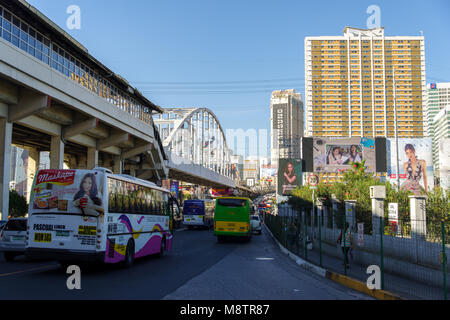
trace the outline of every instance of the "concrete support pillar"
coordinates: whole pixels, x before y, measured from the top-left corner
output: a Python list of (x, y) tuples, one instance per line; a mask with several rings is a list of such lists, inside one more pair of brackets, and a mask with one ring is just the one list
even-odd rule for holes
[(63, 169), (64, 163), (64, 144), (62, 141), (60, 136), (52, 136), (51, 139), (50, 161), (50, 169)]
[(91, 170), (92, 169), (96, 167), (98, 167), (98, 150), (95, 148), (89, 147), (87, 151), (87, 169)]
[(113, 171), (115, 174), (122, 174), (123, 170), (123, 161), (122, 161), (120, 156), (114, 156), (113, 158), (114, 162)]
[(131, 165), (130, 168), (130, 176), (131, 176), (135, 177), (136, 175), (136, 169), (134, 165)]
[(333, 193), (332, 196), (332, 209), (331, 216), (332, 228), (335, 229), (333, 228), (337, 227), (335, 219), (335, 217), (338, 212), (338, 201), (335, 195)]
[(77, 158), (76, 156), (71, 156), (69, 159), (69, 168), (74, 169), (78, 169), (78, 165)]
[(373, 235), (379, 235), (380, 233), (380, 217), (384, 217), (384, 199), (374, 198), (371, 199), (372, 203), (372, 227)]
[(11, 160), (12, 127), (12, 123), (9, 123), (6, 118), (0, 118), (0, 220), (7, 220), (9, 213), (9, 188), (10, 182)]
[(320, 221), (318, 221), (318, 224), (321, 220), (323, 226), (327, 227), (327, 216), (325, 210), (324, 201), (322, 198), (318, 198), (317, 201), (317, 218), (319, 219), (320, 216)]
[(27, 201), (29, 204), (30, 198), (30, 194), (31, 188), (34, 178), (37, 173), (39, 169), (40, 159), (40, 151), (35, 148), (31, 148), (30, 150), (29, 148), (28, 164), (27, 181)]
[(413, 195), (409, 196), (410, 202), (410, 207), (411, 215), (410, 213), (411, 223), (411, 239), (420, 239), (425, 240), (426, 236), (426, 196), (421, 196)]
[(356, 200), (345, 200), (345, 206), (346, 222), (348, 222), (350, 227), (350, 230), (354, 232), (356, 232)]
[[(384, 219), (384, 200), (386, 197), (386, 193), (385, 186), (370, 186), (370, 195), (372, 202), (372, 227), (373, 235), (381, 235), (380, 228), (380, 217)], [(384, 235), (384, 228), (383, 233)]]

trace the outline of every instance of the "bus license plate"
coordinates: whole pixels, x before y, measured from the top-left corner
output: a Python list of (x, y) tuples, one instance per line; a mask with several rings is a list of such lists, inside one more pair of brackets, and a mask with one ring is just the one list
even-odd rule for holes
[(34, 241), (37, 242), (47, 242), (47, 243), (52, 241), (52, 235), (49, 233), (35, 233), (34, 236)]

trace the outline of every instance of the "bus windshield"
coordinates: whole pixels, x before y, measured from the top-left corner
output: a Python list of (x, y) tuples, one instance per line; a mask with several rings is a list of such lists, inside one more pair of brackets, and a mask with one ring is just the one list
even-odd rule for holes
[(205, 206), (204, 201), (200, 200), (187, 200), (184, 202), (183, 209), (183, 215), (204, 215), (205, 213)]
[(247, 204), (247, 200), (245, 199), (218, 199), (218, 204), (219, 206), (234, 207), (245, 207)]

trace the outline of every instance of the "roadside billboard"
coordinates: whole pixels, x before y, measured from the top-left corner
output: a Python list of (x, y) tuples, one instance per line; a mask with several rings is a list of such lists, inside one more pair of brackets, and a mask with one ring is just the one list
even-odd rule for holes
[(275, 165), (270, 164), (260, 165), (260, 176), (263, 180), (263, 178), (268, 178), (275, 177), (277, 173), (277, 166)]
[(170, 193), (171, 193), (173, 197), (178, 198), (179, 182), (177, 181), (172, 180), (171, 182), (170, 189)]
[(338, 172), (341, 170), (351, 169), (351, 162), (361, 162), (365, 159), (365, 164), (366, 172), (375, 172), (375, 163), (376, 159), (375, 146), (375, 140), (373, 139), (356, 137), (352, 138), (334, 138), (325, 137), (321, 138), (313, 138), (313, 154), (314, 172)]
[(290, 195), (293, 190), (297, 187), (302, 185), (302, 160), (289, 158), (290, 159), (279, 159), (278, 164), (277, 187), (277, 194), (282, 195)]
[(211, 195), (214, 197), (229, 196), (233, 196), (235, 191), (235, 189), (233, 188), (225, 188), (223, 189), (210, 189)]
[[(399, 169), (400, 189), (409, 190), (416, 195), (420, 195), (431, 190), (434, 186), (433, 165), (432, 138), (398, 138), (398, 144), (399, 150), (398, 155), (399, 161), (398, 165)], [(393, 184), (397, 184), (397, 159), (396, 142), (395, 138), (387, 138), (387, 154), (388, 166), (387, 179)]]

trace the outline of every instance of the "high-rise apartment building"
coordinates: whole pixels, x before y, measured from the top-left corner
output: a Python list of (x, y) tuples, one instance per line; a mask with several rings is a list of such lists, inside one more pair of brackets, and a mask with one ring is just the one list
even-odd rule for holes
[(433, 128), (434, 117), (443, 109), (448, 105), (450, 105), (450, 82), (443, 83), (433, 83), (427, 84), (426, 89), (426, 99), (424, 107), (425, 124), (424, 128), (425, 136), (432, 137), (434, 136), (434, 126)]
[[(423, 137), (423, 104), (426, 84), (425, 75), (425, 52), (423, 36), (385, 36), (383, 27), (369, 30), (346, 27), (343, 36), (322, 36), (305, 38), (305, 92), (306, 128), (305, 132), (307, 136), (322, 136), (345, 137), (357, 136), (372, 137), (395, 137), (395, 119), (397, 120), (398, 137)], [(394, 107), (397, 113), (396, 119)]]
[[(448, 144), (450, 140), (450, 103), (444, 107), (437, 113), (433, 119), (433, 153), (434, 173), (435, 177), (438, 177), (442, 180), (448, 181), (449, 174), (448, 169), (450, 165), (449, 159), (447, 159), (445, 155), (450, 154), (446, 149), (450, 147)], [(447, 168), (443, 172), (441, 167), (442, 167)]]
[(294, 89), (289, 89), (287, 90), (278, 90), (272, 92), (271, 101), (271, 161), (272, 165), (276, 165), (279, 158), (300, 158), (301, 150), (301, 138), (303, 135), (303, 102), (301, 93), (296, 93)]

